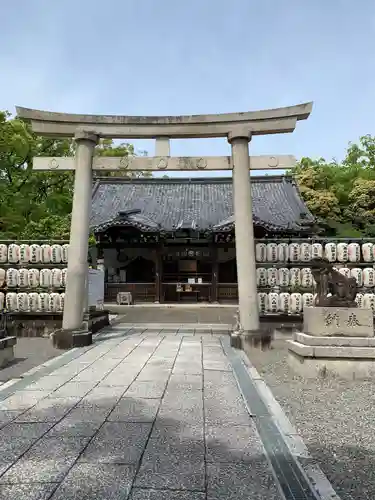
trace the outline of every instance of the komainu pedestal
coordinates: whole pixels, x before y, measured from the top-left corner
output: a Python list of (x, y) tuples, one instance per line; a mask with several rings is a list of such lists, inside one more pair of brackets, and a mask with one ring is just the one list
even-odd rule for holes
[(304, 325), (303, 332), (294, 333), (293, 340), (288, 341), (288, 350), (289, 364), (297, 373), (306, 378), (338, 376), (347, 379), (359, 379), (375, 377), (375, 342), (373, 322), (373, 311), (369, 309), (362, 309), (351, 307), (317, 307), (304, 308)]

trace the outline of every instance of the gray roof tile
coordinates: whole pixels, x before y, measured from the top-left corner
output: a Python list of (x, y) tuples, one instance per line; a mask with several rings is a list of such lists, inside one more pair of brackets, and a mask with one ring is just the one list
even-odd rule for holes
[[(117, 217), (120, 211), (139, 209), (139, 213), (132, 214), (127, 217), (128, 223), (144, 230), (155, 231), (156, 227), (168, 231), (178, 228), (199, 228), (204, 231), (209, 228), (227, 230), (233, 229), (233, 221), (232, 178), (156, 179), (126, 179), (104, 178), (97, 181), (93, 191), (91, 227), (96, 230), (102, 230), (109, 225), (120, 225), (124, 223)], [(284, 229), (299, 230), (300, 214), (305, 214), (305, 222), (313, 222), (313, 217), (302, 200), (295, 182), (288, 176), (265, 176), (252, 178), (253, 212), (254, 222), (270, 229)]]

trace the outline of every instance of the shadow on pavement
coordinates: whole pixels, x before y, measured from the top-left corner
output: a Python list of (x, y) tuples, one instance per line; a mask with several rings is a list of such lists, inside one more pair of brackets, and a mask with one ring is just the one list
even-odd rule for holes
[[(161, 406), (161, 399), (145, 399), (126, 397), (124, 386), (107, 386), (100, 384), (92, 389), (85, 397), (63, 396), (59, 388), (30, 408), (30, 390), (22, 397), (21, 391), (0, 403), (0, 499), (35, 500), (104, 499), (203, 500), (208, 490), (210, 500), (255, 498), (267, 500), (280, 498), (258, 440), (245, 426), (219, 426), (220, 416), (212, 413), (204, 431), (202, 390), (193, 390), (190, 398), (178, 397), (167, 390)], [(76, 383), (77, 391), (89, 389), (82, 383)], [(20, 405), (24, 407), (23, 412), (10, 409)], [(249, 430), (253, 424), (249, 418)]]

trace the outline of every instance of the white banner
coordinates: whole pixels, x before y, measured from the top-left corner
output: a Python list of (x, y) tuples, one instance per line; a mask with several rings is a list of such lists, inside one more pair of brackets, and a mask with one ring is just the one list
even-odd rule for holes
[(88, 307), (95, 306), (98, 310), (103, 309), (104, 305), (104, 273), (102, 270), (94, 269), (88, 269)]

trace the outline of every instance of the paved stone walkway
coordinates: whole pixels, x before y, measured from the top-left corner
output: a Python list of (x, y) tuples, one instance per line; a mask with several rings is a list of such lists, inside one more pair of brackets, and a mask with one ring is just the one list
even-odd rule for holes
[(94, 346), (72, 350), (36, 369), (21, 381), (0, 391), (0, 499), (35, 500), (105, 499), (158, 500), (204, 500), (235, 499), (280, 500), (284, 498), (316, 498), (312, 496), (281, 496), (276, 468), (271, 466), (272, 460), (254, 418), (250, 413), (237, 383), (228, 349), (224, 344), (228, 337), (208, 333), (126, 330), (118, 326), (97, 337)]

